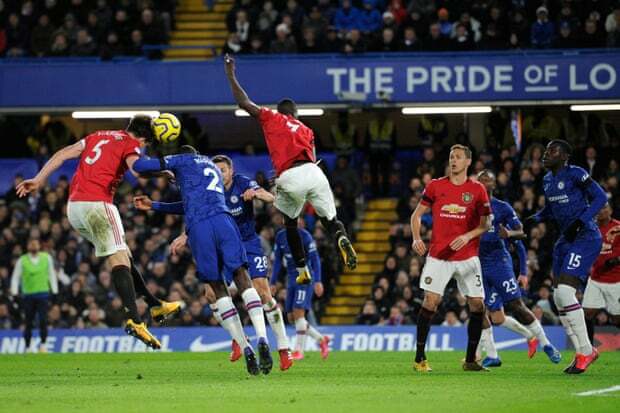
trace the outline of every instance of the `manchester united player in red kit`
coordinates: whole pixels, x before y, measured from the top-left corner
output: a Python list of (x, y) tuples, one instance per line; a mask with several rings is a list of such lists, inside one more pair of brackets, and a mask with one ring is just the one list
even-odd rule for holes
[(417, 347), (414, 365), (416, 371), (427, 372), (432, 371), (425, 355), (425, 346), (432, 319), (440, 303), (445, 289), (451, 278), (455, 278), (460, 292), (466, 297), (470, 313), (466, 359), (463, 368), (467, 371), (477, 371), (488, 370), (476, 363), (476, 349), (480, 339), (484, 313), (484, 292), (480, 262), (478, 257), (479, 237), (490, 228), (490, 208), (488, 195), (483, 185), (468, 178), (467, 170), (471, 163), (471, 149), (462, 145), (455, 145), (451, 147), (449, 162), (450, 176), (432, 180), (426, 187), (421, 201), (412, 215), (411, 220), (413, 239), (412, 249), (421, 256), (426, 254), (427, 248), (420, 234), (421, 216), (430, 210), (432, 214), (433, 227), (429, 250), (420, 280), (420, 287), (425, 290), (424, 301), (417, 320)]
[(594, 345), (594, 320), (599, 311), (604, 308), (611, 314), (612, 322), (620, 329), (620, 221), (612, 218), (612, 207), (607, 203), (597, 215), (597, 222), (603, 238), (603, 244), (601, 252), (592, 267), (591, 273), (585, 290), (582, 304), (585, 313), (590, 341)]
[(297, 106), (291, 99), (284, 99), (279, 102), (276, 111), (264, 107), (260, 107), (251, 101), (236, 79), (234, 58), (225, 55), (225, 70), (234, 97), (239, 106), (259, 121), (262, 127), (269, 153), (277, 174), (275, 207), (285, 216), (287, 240), (299, 274), (296, 280), (298, 284), (310, 284), (311, 276), (305, 261), (305, 254), (302, 241), (297, 228), (297, 221), (306, 202), (310, 202), (317, 212), (323, 225), (335, 241), (345, 264), (350, 270), (357, 266), (357, 257), (343, 225), (336, 217), (336, 209), (333, 195), (326, 177), (316, 163), (313, 131), (297, 119)]
[(134, 265), (124, 238), (124, 232), (118, 210), (112, 201), (115, 192), (126, 171), (131, 170), (133, 164), (141, 154), (140, 150), (152, 136), (151, 117), (139, 115), (131, 119), (126, 130), (99, 131), (89, 135), (79, 141), (56, 152), (34, 178), (23, 181), (17, 187), (17, 194), (22, 197), (42, 187), (52, 173), (62, 165), (65, 160), (79, 158), (79, 164), (71, 183), (67, 213), (70, 223), (80, 234), (94, 245), (96, 256), (107, 258), (112, 268), (111, 272), (114, 285), (122, 301), (128, 316), (125, 328), (126, 332), (153, 348), (160, 348), (160, 343), (148, 330), (138, 313), (136, 302), (136, 291), (142, 294), (150, 307), (152, 317), (158, 321), (179, 310), (180, 303), (169, 303), (158, 300), (147, 289), (143, 278)]

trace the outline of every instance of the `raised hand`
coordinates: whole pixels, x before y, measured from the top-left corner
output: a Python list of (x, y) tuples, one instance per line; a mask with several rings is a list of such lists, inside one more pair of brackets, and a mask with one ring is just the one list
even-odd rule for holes
[(152, 208), (152, 201), (149, 197), (144, 195), (140, 195), (133, 198), (133, 202), (135, 207), (136, 208), (143, 211), (150, 211)]
[(39, 190), (41, 186), (41, 182), (35, 178), (31, 178), (33, 179), (28, 179), (21, 182), (16, 186), (16, 192), (19, 198), (24, 197), (30, 193), (35, 192)]

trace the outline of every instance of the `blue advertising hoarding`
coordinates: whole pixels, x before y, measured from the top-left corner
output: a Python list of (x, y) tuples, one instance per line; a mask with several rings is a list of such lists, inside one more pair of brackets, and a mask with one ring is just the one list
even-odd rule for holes
[[(333, 351), (415, 351), (416, 326), (389, 327), (385, 326), (325, 326), (318, 329), (331, 338), (330, 346)], [(102, 329), (68, 330), (51, 330), (46, 344), (48, 351), (59, 353), (93, 353), (140, 352), (147, 351), (145, 345), (124, 333), (122, 329)], [(230, 351), (230, 335), (221, 327), (183, 327), (181, 328), (155, 328), (151, 330), (161, 342), (163, 348), (159, 351), (170, 352), (188, 351), (193, 352)], [(432, 327), (426, 348), (430, 351), (465, 351), (467, 344), (467, 327)], [(526, 339), (508, 330), (501, 328), (494, 328), (494, 334), (498, 350), (527, 350)], [(17, 354), (25, 352), (25, 345), (19, 330), (0, 330), (0, 354)], [(567, 341), (563, 327), (544, 327), (549, 340), (560, 350), (567, 349)], [(319, 349), (313, 340), (306, 340), (306, 350), (314, 351)], [(290, 327), (287, 331), (293, 345), (295, 330)], [(38, 347), (39, 339), (36, 330), (33, 337), (33, 345)], [(246, 334), (254, 341), (253, 330), (247, 329)], [(269, 330), (269, 341), (275, 343), (275, 338)]]
[[(238, 57), (238, 77), (252, 99), (261, 104), (273, 104), (286, 95), (303, 104), (341, 104), (343, 93), (358, 93), (366, 104), (381, 101), (379, 95), (387, 96), (392, 103), (426, 103), (524, 101), (555, 101), (620, 100), (618, 72), (620, 65), (620, 51), (600, 49), (592, 51), (544, 51), (389, 54), (346, 57), (341, 55), (273, 56), (258, 58)], [(65, 62), (61, 60), (45, 62), (12, 60), (0, 63), (0, 108), (38, 107), (123, 106), (141, 106), (158, 107), (192, 105), (209, 106), (234, 104), (220, 58), (212, 61), (180, 62), (125, 61), (120, 62), (74, 61)]]

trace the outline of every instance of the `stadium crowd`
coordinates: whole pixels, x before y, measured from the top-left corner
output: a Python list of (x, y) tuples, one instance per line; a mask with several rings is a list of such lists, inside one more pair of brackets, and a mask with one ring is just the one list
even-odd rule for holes
[[(105, 60), (118, 56), (143, 56), (142, 45), (160, 45), (166, 42), (173, 23), (176, 0), (64, 0), (24, 1), (0, 0), (0, 57), (100, 57)], [(156, 51), (149, 54), (149, 58), (161, 58), (161, 53)]]
[(595, 48), (620, 46), (620, 4), (610, 0), (588, 1), (573, 1), (547, 0), (539, 1), (505, 0), (492, 1), (484, 0), (462, 1), (434, 0), (315, 0), (262, 1), (238, 0), (227, 16), (229, 37), (224, 49), (224, 53), (337, 53), (354, 54), (368, 52), (393, 52), (498, 50), (503, 49)]

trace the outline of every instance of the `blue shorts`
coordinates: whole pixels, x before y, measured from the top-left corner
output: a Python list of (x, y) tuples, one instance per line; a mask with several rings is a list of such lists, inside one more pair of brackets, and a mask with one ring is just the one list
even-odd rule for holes
[(493, 257), (493, 260), (481, 259), (482, 275), (485, 294), (485, 304), (489, 311), (497, 311), (501, 309), (505, 303), (521, 298), (521, 292), (515, 276), (511, 257)]
[(314, 284), (303, 285), (299, 285), (294, 282), (292, 283), (289, 282), (289, 286), (287, 289), (287, 295), (285, 305), (285, 311), (288, 313), (293, 311), (293, 309), (302, 309), (307, 310), (311, 309), (313, 295), (314, 293)]
[(234, 271), (243, 266), (247, 266), (247, 258), (238, 228), (233, 218), (228, 214), (219, 214), (192, 226), (188, 232), (189, 245), (196, 262), (198, 276), (201, 281), (223, 281), (229, 284), (232, 280), (232, 275)]
[(594, 262), (600, 253), (602, 245), (602, 240), (600, 233), (597, 235), (580, 237), (571, 243), (567, 242), (562, 236), (554, 246), (553, 255), (553, 275), (557, 277), (563, 274), (579, 278), (582, 282), (586, 282), (591, 268)]
[(261, 239), (257, 237), (243, 243), (247, 254), (249, 269), (251, 279), (267, 277), (268, 267), (268, 260), (264, 253), (260, 240)]

